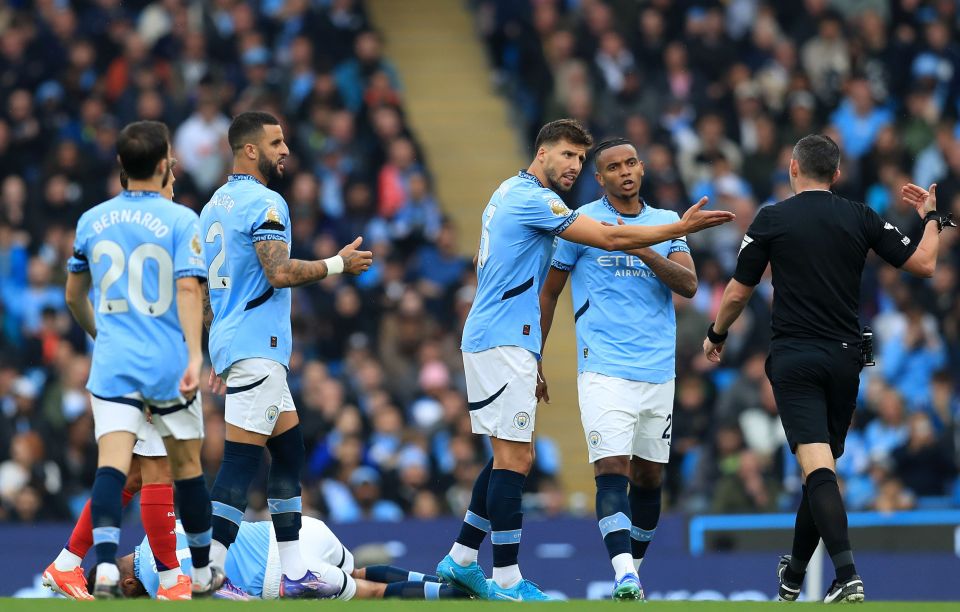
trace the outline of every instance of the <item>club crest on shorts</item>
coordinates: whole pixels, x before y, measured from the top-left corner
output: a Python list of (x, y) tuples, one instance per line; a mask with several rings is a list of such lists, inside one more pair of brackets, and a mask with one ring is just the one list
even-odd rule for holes
[(602, 437), (600, 433), (595, 430), (591, 430), (588, 435), (588, 441), (589, 445), (593, 448), (598, 448), (602, 441)]
[(265, 413), (265, 417), (268, 423), (273, 423), (277, 420), (279, 413), (279, 408), (276, 406), (271, 406), (266, 409)]
[(524, 430), (529, 426), (530, 422), (530, 415), (526, 412), (519, 412), (515, 414), (513, 421), (515, 426), (519, 429)]

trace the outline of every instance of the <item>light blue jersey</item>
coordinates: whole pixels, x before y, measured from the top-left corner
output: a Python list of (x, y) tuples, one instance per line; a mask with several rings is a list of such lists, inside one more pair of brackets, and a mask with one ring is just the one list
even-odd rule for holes
[[(578, 372), (588, 371), (629, 380), (661, 384), (675, 378), (676, 319), (671, 290), (638, 257), (619, 252), (608, 252), (598, 248), (572, 243), (561, 239), (551, 265), (558, 269), (571, 271), (573, 300), (578, 348)], [(578, 211), (598, 221), (616, 224), (619, 215), (626, 224), (649, 226), (673, 223), (679, 218), (675, 212), (645, 206), (637, 216), (619, 214), (604, 197), (581, 207)], [(664, 257), (679, 251), (690, 253), (684, 238), (656, 244), (651, 248)]]
[(139, 392), (147, 399), (161, 401), (177, 399), (179, 383), (187, 364), (188, 352), (179, 321), (176, 300), (176, 280), (185, 277), (206, 277), (196, 213), (165, 198), (157, 192), (126, 191), (94, 207), (82, 215), (78, 223), (73, 254), (66, 266), (71, 273), (90, 272), (92, 281), (92, 298), (97, 332), (87, 389), (97, 397), (111, 398)]
[(288, 206), (284, 199), (250, 175), (230, 175), (228, 182), (216, 191), (200, 215), (205, 257), (209, 274), (208, 285), (214, 318), (210, 330), (210, 353), (215, 372), (222, 373), (235, 362), (249, 358), (266, 358), (288, 366), (291, 351), (291, 292), (289, 288), (276, 289), (271, 286), (262, 268), (255, 249), (255, 243), (265, 240), (278, 240), (290, 245), (291, 233)]
[[(224, 571), (227, 577), (233, 584), (253, 597), (262, 597), (264, 580), (268, 570), (271, 545), (271, 521), (242, 522), (235, 542), (228, 549)], [(134, 549), (134, 574), (144, 586), (151, 598), (155, 598), (159, 583), (159, 576), (154, 556), (148, 540), (145, 536), (141, 543)], [(181, 565), (181, 572), (189, 576), (192, 572), (192, 561), (187, 541), (181, 524), (178, 520), (176, 525), (177, 543), (176, 553)]]
[(478, 261), (478, 288), (472, 307), (465, 323), (461, 347), (464, 352), (479, 352), (498, 346), (520, 346), (539, 356), (541, 348), (539, 293), (547, 273), (556, 236), (572, 224), (578, 215), (567, 207), (555, 192), (544, 187), (534, 175), (521, 171), (518, 175), (503, 182), (491, 198), (483, 213), (483, 223)]

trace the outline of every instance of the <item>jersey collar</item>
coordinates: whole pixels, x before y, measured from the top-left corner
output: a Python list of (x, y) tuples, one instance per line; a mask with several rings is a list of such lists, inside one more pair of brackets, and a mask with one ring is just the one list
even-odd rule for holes
[(264, 185), (261, 181), (252, 175), (248, 174), (230, 174), (228, 177), (228, 182), (241, 181), (253, 181), (259, 184)]
[(544, 186), (537, 176), (526, 171), (521, 169), (518, 175), (521, 178), (532, 181), (541, 188), (544, 188)]
[(162, 197), (161, 193), (156, 191), (136, 190), (124, 190), (122, 193), (123, 196), (129, 198), (143, 198)]
[(643, 198), (640, 198), (641, 206), (640, 212), (636, 214), (628, 214), (618, 211), (609, 201), (607, 195), (603, 195), (601, 199), (602, 203), (607, 209), (615, 214), (615, 215), (627, 218), (637, 218), (644, 214), (648, 208)]
[(141, 548), (138, 544), (134, 549), (133, 569), (135, 578), (142, 583), (143, 581), (141, 577)]

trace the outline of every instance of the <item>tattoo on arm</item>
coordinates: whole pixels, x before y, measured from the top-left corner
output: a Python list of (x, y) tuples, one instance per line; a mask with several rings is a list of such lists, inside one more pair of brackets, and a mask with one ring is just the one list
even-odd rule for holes
[(326, 264), (321, 261), (309, 261), (290, 259), (289, 255), (288, 246), (285, 242), (277, 240), (263, 240), (255, 243), (255, 248), (262, 267), (267, 278), (274, 287), (297, 287), (321, 280), (327, 276)]
[(684, 297), (691, 297), (696, 293), (697, 281), (696, 273), (683, 265), (662, 256), (652, 251), (646, 251), (642, 258), (644, 262), (655, 273), (657, 277), (673, 291)]
[(203, 309), (203, 321), (205, 328), (209, 331), (213, 318), (212, 306), (211, 303), (209, 289), (207, 283), (202, 283)]

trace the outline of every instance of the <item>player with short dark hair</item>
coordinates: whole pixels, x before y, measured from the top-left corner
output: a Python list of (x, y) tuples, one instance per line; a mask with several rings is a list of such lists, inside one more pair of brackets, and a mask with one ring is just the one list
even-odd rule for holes
[[(596, 482), (596, 511), (600, 530), (615, 572), (614, 600), (644, 599), (637, 572), (659, 523), (663, 467), (669, 460), (675, 373), (676, 322), (672, 292), (691, 298), (697, 290), (697, 274), (684, 236), (642, 249), (611, 254), (599, 248), (560, 240), (540, 296), (541, 326), (545, 344), (561, 292), (571, 276), (577, 340), (578, 384), (581, 419)], [(679, 218), (675, 212), (653, 208), (639, 196), (645, 168), (631, 142), (618, 137), (600, 144), (595, 151), (596, 178), (605, 191), (602, 198), (578, 208), (579, 213), (604, 223), (649, 226), (674, 222)], [(537, 397), (549, 401), (548, 387), (541, 368)]]
[(363, 240), (359, 237), (335, 256), (319, 262), (290, 259), (291, 223), (287, 204), (280, 194), (266, 187), (269, 181), (283, 176), (288, 150), (279, 120), (265, 112), (245, 112), (233, 119), (228, 136), (234, 155), (233, 171), (226, 184), (216, 191), (201, 213), (203, 244), (209, 278), (203, 317), (210, 330), (211, 384), (217, 392), (226, 387), (226, 438), (222, 463), (213, 487), (213, 555), (215, 563), (223, 563), (240, 527), (247, 503), (249, 486), (257, 472), (265, 446), (272, 458), (267, 485), (268, 504), (275, 529), (283, 575), (279, 593), (285, 597), (320, 597), (323, 583), (305, 565), (298, 539), (301, 522), (300, 474), (304, 461), (304, 443), (295, 406), (285, 378), (292, 348), (291, 315), (291, 287), (312, 283), (342, 272), (356, 275), (369, 268), (373, 254), (357, 250)]
[[(199, 461), (204, 426), (198, 386), (203, 357), (201, 348), (202, 316), (201, 282), (205, 280), (197, 214), (185, 207), (175, 205), (163, 193), (172, 183), (169, 131), (162, 122), (144, 121), (130, 124), (121, 131), (117, 144), (119, 163), (128, 177), (128, 187), (118, 196), (88, 210), (78, 223), (73, 257), (68, 261), (67, 303), (78, 322), (95, 340), (89, 383), (99, 450), (99, 465), (91, 496), (93, 540), (98, 560), (95, 597), (117, 596), (119, 575), (115, 562), (122, 506), (121, 495), (137, 439), (145, 439), (154, 427), (163, 439), (180, 502), (179, 507), (194, 558), (193, 580), (181, 574), (178, 567), (166, 568), (161, 580), (161, 597), (168, 599), (190, 599), (193, 593), (208, 594), (220, 587), (222, 576), (209, 563), (211, 505)], [(92, 284), (95, 309), (88, 296)], [(152, 416), (152, 425), (146, 419), (147, 410)]]
[[(546, 124), (536, 138), (537, 151), (529, 167), (500, 184), (483, 211), (481, 240), (476, 260), (478, 283), (476, 296), (464, 327), (462, 345), (469, 409), (474, 433), (490, 436), (494, 457), (479, 474), (460, 534), (448, 555), (438, 564), (437, 575), (479, 597), (508, 600), (542, 600), (548, 598), (535, 584), (522, 578), (517, 560), (522, 529), (521, 495), (526, 477), (533, 462), (532, 438), (536, 413), (537, 363), (541, 348), (540, 318), (538, 294), (545, 278), (556, 236), (608, 250), (643, 248), (732, 220), (732, 213), (701, 210), (707, 199), (690, 208), (679, 222), (657, 226), (607, 226), (569, 209), (558, 194), (573, 188), (593, 138), (577, 120), (563, 119)], [(489, 530), (493, 547), (493, 579), (488, 586), (485, 575), (476, 562), (478, 549)]]
[(778, 569), (780, 600), (793, 601), (798, 598), (808, 563), (822, 537), (837, 575), (824, 597), (825, 602), (864, 600), (863, 582), (857, 573), (848, 533), (847, 517), (835, 471), (836, 459), (843, 454), (846, 435), (855, 410), (861, 369), (865, 363), (859, 319), (860, 282), (865, 260), (871, 248), (892, 265), (918, 276), (931, 277), (936, 265), (940, 231), (953, 222), (936, 212), (936, 184), (927, 191), (911, 183), (902, 188), (903, 201), (914, 207), (924, 222), (923, 238), (917, 245), (866, 205), (834, 195), (829, 189), (839, 178), (840, 149), (828, 136), (811, 134), (797, 141), (789, 167), (789, 180), (796, 196), (760, 209), (743, 239), (734, 276), (726, 288), (715, 321), (708, 330), (703, 349), (708, 360), (719, 363), (728, 330), (740, 315), (769, 264), (774, 292), (770, 353), (766, 366), (787, 440), (800, 465), (805, 484), (796, 517), (792, 554), (782, 557)]
[[(138, 439), (133, 449), (133, 456), (126, 483), (122, 491), (122, 505), (124, 509), (137, 493), (141, 492), (140, 507), (141, 521), (152, 548), (155, 552), (158, 572), (175, 570), (180, 567), (176, 554), (176, 538), (173, 532), (175, 525), (173, 482), (163, 442), (153, 426), (147, 428), (146, 439)], [(88, 582), (84, 576), (80, 564), (93, 545), (91, 502), (88, 498), (83, 508), (67, 543), (58, 556), (44, 571), (42, 581), (45, 586), (71, 599), (86, 600), (93, 598), (87, 589)], [(166, 199), (173, 200), (175, 178), (173, 173), (161, 192)], [(121, 167), (119, 179), (122, 189), (127, 191), (129, 178)], [(170, 168), (176, 167), (176, 158), (170, 158)]]

